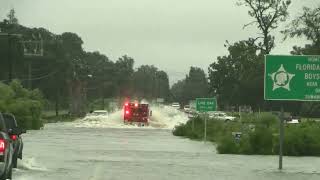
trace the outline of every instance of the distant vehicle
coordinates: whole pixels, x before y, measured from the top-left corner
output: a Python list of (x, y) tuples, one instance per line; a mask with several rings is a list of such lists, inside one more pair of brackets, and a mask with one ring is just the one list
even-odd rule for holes
[(139, 126), (148, 126), (149, 124), (149, 117), (152, 116), (152, 111), (149, 111), (149, 104), (136, 103), (132, 103), (126, 102), (123, 109), (124, 109), (124, 124), (136, 124)]
[(291, 116), (286, 122), (286, 123), (291, 124), (299, 124), (301, 120), (300, 119), (299, 117), (295, 116)]
[(180, 104), (177, 102), (173, 102), (175, 103), (171, 103), (173, 104), (171, 105), (173, 108), (180, 109)]
[(213, 113), (209, 113), (209, 118), (213, 119), (222, 120), (227, 122), (228, 121), (232, 121), (236, 119), (236, 117), (230, 116), (229, 116), (224, 112), (211, 112)]
[[(5, 120), (4, 119), (2, 115), (2, 113), (0, 113), (0, 180), (12, 179), (12, 160), (14, 152), (12, 141), (8, 133), (9, 129), (6, 126)], [(15, 129), (10, 132), (12, 133), (18, 129)]]
[(97, 116), (104, 115), (102, 116), (108, 115), (108, 111), (104, 110), (96, 110), (92, 112), (91, 115), (96, 116)]
[[(26, 132), (26, 131), (19, 128), (17, 122), (15, 118), (12, 114), (3, 113), (2, 115), (7, 128), (8, 128), (8, 132), (13, 143), (13, 147), (14, 151), (12, 160), (12, 164), (13, 168), (17, 168), (17, 164), (18, 158), (21, 159), (22, 159), (23, 149), (23, 143), (22, 139), (21, 134)], [(11, 132), (15, 129), (18, 129), (20, 133), (13, 133)]]
[(187, 113), (191, 111), (189, 110), (191, 110), (189, 105), (185, 105), (184, 108), (184, 112), (186, 112)]

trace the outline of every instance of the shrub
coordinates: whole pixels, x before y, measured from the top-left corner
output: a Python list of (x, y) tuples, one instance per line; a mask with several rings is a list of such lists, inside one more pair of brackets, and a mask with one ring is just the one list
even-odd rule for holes
[(184, 124), (182, 124), (175, 126), (175, 127), (173, 131), (173, 135), (178, 136), (186, 136), (187, 132), (186, 134), (186, 128)]
[[(232, 154), (236, 153), (243, 154), (273, 154), (273, 134), (278, 124), (278, 118), (270, 113), (262, 113), (260, 114), (247, 114), (242, 117), (241, 123), (236, 122), (226, 123), (222, 123), (218, 121), (215, 125), (215, 137), (219, 137), (217, 149), (219, 151), (217, 152), (226, 154), (230, 153)], [(237, 142), (233, 136), (232, 137), (232, 132), (242, 132), (241, 139)], [(255, 130), (251, 131), (249, 127), (251, 124), (255, 124)]]
[(249, 135), (244, 135), (241, 137), (239, 149), (239, 154), (245, 154), (249, 155), (254, 154), (253, 149), (249, 140), (250, 136), (249, 138)]
[(42, 94), (37, 90), (33, 90), (31, 91), (23, 88), (20, 82), (14, 79), (8, 86), (0, 82), (0, 93), (4, 95), (0, 95), (0, 112), (11, 113), (15, 115), (18, 125), (26, 129), (38, 129), (44, 125), (41, 119), (41, 113), (43, 105), (43, 101)]
[(222, 154), (237, 154), (239, 151), (239, 147), (234, 138), (230, 135), (226, 135), (222, 137), (218, 140), (217, 147), (217, 151)]
[[(320, 154), (320, 136), (319, 132), (320, 130), (319, 123), (300, 123), (302, 124), (298, 124), (287, 126), (285, 129), (284, 138), (283, 151), (284, 155), (297, 156), (319, 156)], [(279, 139), (277, 136), (273, 148), (275, 153), (279, 153)]]
[[(217, 149), (219, 153), (226, 154), (259, 154), (263, 155), (278, 154), (279, 150), (279, 119), (270, 113), (262, 113), (260, 114), (249, 114), (240, 122), (231, 122), (227, 123), (217, 120), (208, 120), (207, 125), (207, 140), (217, 142)], [(298, 124), (287, 124), (284, 131), (284, 138), (283, 151), (284, 155), (293, 156), (320, 156), (320, 122), (309, 121)], [(189, 121), (185, 124), (177, 126), (173, 133), (174, 135), (188, 137), (192, 139), (202, 139), (204, 130), (204, 121), (199, 117), (194, 119), (194, 131), (192, 131), (192, 121)], [(241, 140), (236, 140), (232, 135), (232, 132), (242, 132)], [(255, 126), (254, 131), (249, 127), (254, 124)]]
[(269, 128), (261, 127), (259, 128), (258, 128), (253, 132), (249, 133), (249, 137), (248, 140), (249, 146), (247, 146), (251, 148), (251, 150), (246, 150), (249, 152), (253, 154), (272, 154), (273, 140), (273, 138), (271, 130)]

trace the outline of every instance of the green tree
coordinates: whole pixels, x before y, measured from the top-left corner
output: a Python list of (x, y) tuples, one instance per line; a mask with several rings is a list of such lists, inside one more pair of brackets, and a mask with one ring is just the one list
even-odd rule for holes
[(130, 96), (132, 95), (132, 76), (134, 72), (133, 65), (134, 67), (134, 59), (126, 55), (125, 55), (121, 57), (115, 62), (115, 70), (116, 68), (115, 74), (114, 76), (116, 80), (117, 92), (118, 92), (117, 95), (121, 97)]
[(186, 84), (185, 95), (186, 99), (185, 103), (186, 103), (190, 100), (192, 100), (201, 97), (207, 97), (208, 95), (208, 80), (207, 80), (205, 72), (204, 73), (203, 69), (196, 67), (191, 67), (188, 75), (186, 78)]
[(136, 96), (145, 98), (149, 99), (153, 99), (151, 98), (155, 97), (155, 88), (156, 78), (156, 74), (158, 70), (156, 67), (147, 65), (141, 65), (134, 74), (133, 79), (134, 87)]
[(181, 102), (185, 102), (186, 101), (185, 98), (184, 94), (185, 96), (186, 80), (184, 79), (182, 80), (180, 80), (174, 84), (172, 86), (170, 92), (171, 90), (172, 99), (175, 101)]
[(271, 31), (278, 27), (279, 22), (283, 22), (287, 19), (288, 15), (288, 8), (291, 3), (291, 0), (238, 0), (238, 5), (243, 5), (249, 8), (248, 15), (255, 19), (249, 23), (244, 26), (245, 27), (249, 25), (256, 25), (261, 32), (262, 36), (258, 36), (255, 40), (264, 39), (260, 42), (258, 44), (264, 54), (269, 54), (274, 47), (275, 46), (274, 41), (275, 37), (271, 35)]
[(171, 93), (173, 97), (174, 100), (179, 102), (185, 104), (189, 103), (190, 100), (193, 100), (200, 97), (208, 97), (209, 94), (208, 81), (204, 72), (203, 69), (196, 67), (191, 67), (188, 74), (185, 79), (179, 81), (173, 85), (171, 89)]
[(167, 99), (168, 98), (169, 90), (169, 79), (167, 73), (163, 71), (159, 71), (155, 66), (151, 65), (152, 66), (146, 65), (142, 65), (134, 72), (133, 77), (133, 84), (134, 92), (135, 96), (148, 99), (161, 98)]
[(161, 98), (168, 99), (169, 95), (170, 88), (169, 85), (169, 78), (166, 72), (159, 70), (161, 71), (157, 71), (156, 74), (155, 97), (157, 98)]
[(260, 47), (256, 46), (253, 39), (250, 39), (245, 41), (240, 41), (228, 46), (229, 55), (221, 57), (217, 57), (218, 61), (211, 64), (209, 68), (210, 92), (214, 95), (218, 97), (219, 102), (220, 106), (227, 105), (225, 106), (234, 105), (251, 105), (255, 106), (263, 102), (263, 72), (263, 57), (258, 54), (259, 48)]
[(320, 50), (320, 5), (319, 5), (313, 9), (306, 7), (303, 8), (303, 14), (299, 16), (294, 19), (289, 25), (285, 31), (281, 31), (287, 36), (285, 37), (303, 37), (307, 38), (307, 40), (311, 41), (314, 46), (319, 48)]

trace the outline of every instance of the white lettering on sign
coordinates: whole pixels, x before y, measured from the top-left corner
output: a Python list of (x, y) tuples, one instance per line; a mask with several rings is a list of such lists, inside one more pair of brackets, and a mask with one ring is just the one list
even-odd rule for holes
[(319, 71), (320, 69), (320, 64), (296, 64), (296, 70), (304, 71), (308, 70), (315, 71)]
[(307, 82), (307, 86), (310, 87), (317, 87), (318, 86), (317, 82)]
[(211, 101), (207, 102), (208, 105), (214, 105), (214, 102), (209, 102)]
[(320, 78), (320, 74), (306, 73), (305, 74), (305, 80), (319, 80)]
[(308, 60), (310, 62), (319, 62), (320, 60), (318, 57), (314, 56), (315, 57), (309, 57)]
[(203, 101), (198, 102), (199, 105), (205, 105), (205, 102)]
[(320, 99), (320, 95), (305, 95), (305, 98), (311, 100), (316, 100)]

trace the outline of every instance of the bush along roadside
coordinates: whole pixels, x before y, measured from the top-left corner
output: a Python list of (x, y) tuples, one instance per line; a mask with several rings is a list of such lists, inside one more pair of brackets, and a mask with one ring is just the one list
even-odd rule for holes
[(8, 85), (0, 83), (0, 112), (13, 114), (16, 118), (17, 122), (19, 126), (25, 129), (39, 129), (43, 126), (43, 122), (41, 118), (41, 114), (44, 100), (42, 95), (39, 90), (28, 90), (24, 88), (18, 80), (14, 80)]
[[(279, 119), (270, 113), (263, 113), (259, 114), (253, 114), (243, 118), (234, 122), (224, 122), (212, 119), (207, 121), (207, 141), (215, 142), (218, 152), (222, 154), (235, 154), (258, 155), (274, 155), (278, 154), (279, 146)], [(320, 123), (316, 122), (305, 122), (298, 124), (285, 124), (284, 148), (284, 155), (291, 156), (320, 156)], [(187, 137), (191, 139), (202, 140), (204, 132), (204, 121), (199, 117), (190, 120), (185, 124), (181, 124), (175, 127), (173, 134), (177, 136)], [(235, 138), (235, 132), (240, 132), (241, 136), (240, 138)], [(192, 121), (194, 121), (194, 128), (193, 128)]]

